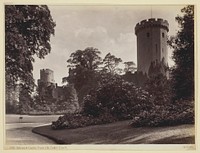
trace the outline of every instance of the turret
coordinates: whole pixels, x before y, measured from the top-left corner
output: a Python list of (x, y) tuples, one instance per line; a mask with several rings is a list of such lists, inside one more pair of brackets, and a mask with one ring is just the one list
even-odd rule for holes
[(167, 21), (167, 20), (151, 18), (147, 20), (143, 20), (135, 25), (135, 33), (137, 37), (137, 61), (138, 71), (148, 74), (148, 71), (150, 66), (152, 62), (159, 63), (159, 62), (163, 62), (165, 66), (168, 66), (168, 60), (167, 41), (167, 34), (169, 30), (169, 25)]

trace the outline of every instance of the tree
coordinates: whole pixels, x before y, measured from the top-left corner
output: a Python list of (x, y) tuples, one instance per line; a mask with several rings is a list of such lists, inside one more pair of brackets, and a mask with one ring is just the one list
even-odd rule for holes
[(125, 66), (124, 71), (125, 73), (130, 72), (134, 72), (136, 70), (136, 66), (134, 62), (130, 61), (126, 62), (124, 62)]
[(108, 53), (103, 60), (104, 68), (108, 73), (115, 74), (119, 71), (122, 71), (118, 68), (116, 67), (118, 66), (120, 62), (122, 62), (121, 58), (118, 58), (113, 55), (112, 55), (109, 53)]
[(20, 88), (19, 97), (19, 108), (18, 112), (19, 111), (18, 113), (20, 114), (24, 114), (30, 111), (30, 107), (31, 109), (30, 105), (32, 102), (32, 98), (28, 92), (27, 88), (25, 86), (21, 86)]
[(170, 80), (168, 80), (166, 76), (161, 72), (159, 72), (152, 75), (150, 75), (145, 83), (145, 90), (149, 92), (149, 93), (152, 97), (154, 104), (163, 105), (169, 104), (171, 101), (171, 89)]
[(89, 47), (84, 50), (78, 50), (71, 54), (70, 58), (71, 59), (67, 60), (69, 69), (69, 75), (67, 78), (63, 78), (63, 82), (65, 82), (67, 80), (69, 83), (74, 84), (75, 89), (77, 90), (79, 102), (81, 101), (84, 96), (92, 87), (96, 86), (97, 78), (96, 76), (99, 68), (99, 66), (101, 63), (101, 57), (99, 56), (101, 52), (97, 49), (92, 47)]
[(181, 10), (183, 14), (183, 16), (178, 16), (177, 15), (176, 20), (180, 26), (180, 28), (176, 36), (171, 38), (169, 41), (169, 45), (173, 48), (174, 52), (173, 53), (173, 59), (175, 63), (175, 65), (172, 69), (172, 84), (174, 91), (175, 95), (175, 99), (189, 99), (194, 97), (194, 7), (193, 5), (189, 5)]
[(67, 87), (66, 86), (64, 90), (68, 90), (64, 92), (67, 92), (67, 97), (65, 97), (67, 103), (66, 105), (68, 106), (66, 106), (70, 112), (74, 113), (79, 111), (79, 104), (77, 94), (76, 89), (75, 89), (73, 84), (68, 84)]
[(82, 86), (91, 81), (95, 78), (95, 72), (97, 71), (98, 67), (101, 63), (100, 51), (98, 49), (91, 47), (89, 47), (84, 50), (78, 50), (73, 53), (70, 55), (70, 59), (67, 60), (69, 69), (69, 76), (63, 80), (63, 81), (67, 80), (69, 83), (73, 83), (74, 84), (77, 91), (79, 91)]
[(78, 66), (80, 66), (86, 69), (91, 70), (95, 70), (97, 69), (99, 64), (101, 64), (101, 57), (99, 56), (101, 53), (98, 49), (91, 47), (89, 47), (84, 50), (78, 50), (70, 55), (70, 59), (66, 61), (70, 64), (67, 66), (73, 69), (77, 67)]
[(12, 85), (19, 83), (23, 85), (27, 89), (30, 94), (34, 87), (34, 82), (32, 73), (33, 69), (34, 55), (40, 58), (44, 58), (50, 52), (51, 48), (50, 43), (50, 37), (54, 32), (55, 23), (53, 21), (50, 11), (46, 5), (6, 5), (5, 8), (5, 59), (6, 83), (12, 83)]

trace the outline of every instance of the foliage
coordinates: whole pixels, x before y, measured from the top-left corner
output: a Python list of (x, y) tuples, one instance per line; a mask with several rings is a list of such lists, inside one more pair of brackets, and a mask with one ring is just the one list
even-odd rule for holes
[(100, 51), (98, 49), (91, 47), (89, 47), (84, 50), (78, 50), (70, 55), (70, 59), (67, 62), (70, 64), (67, 66), (72, 68), (72, 69), (77, 67), (78, 65), (89, 70), (93, 70), (97, 69), (99, 64), (100, 64), (101, 58), (99, 55), (100, 55)]
[(131, 72), (132, 73), (137, 69), (135, 63), (131, 61), (127, 61), (129, 62), (124, 62), (125, 67), (124, 70), (125, 73), (130, 73)]
[(173, 55), (173, 59), (175, 63), (175, 65), (172, 69), (172, 75), (173, 87), (175, 95), (174, 99), (188, 99), (194, 98), (194, 7), (193, 5), (189, 5), (181, 10), (183, 14), (183, 16), (178, 16), (177, 15), (176, 20), (180, 26), (180, 28), (176, 36), (171, 38), (169, 41), (170, 46), (174, 49)]
[(151, 77), (159, 74), (163, 74), (163, 75), (167, 76), (169, 71), (169, 67), (167, 66), (166, 65), (164, 61), (164, 57), (163, 60), (159, 62), (160, 61), (155, 61), (151, 62), (148, 72), (148, 76), (150, 76)]
[(64, 93), (64, 97), (63, 100), (57, 101), (60, 102), (60, 106), (59, 104), (60, 109), (57, 110), (61, 111), (59, 110), (65, 110), (67, 113), (67, 111), (73, 113), (78, 112), (79, 110), (79, 104), (77, 94), (76, 89), (75, 89), (73, 84), (69, 84), (63, 88)]
[(120, 62), (122, 62), (121, 58), (118, 58), (113, 55), (112, 55), (109, 53), (108, 53), (103, 60), (104, 67), (104, 71), (105, 69), (107, 73), (116, 74), (116, 73), (122, 71), (118, 68), (116, 67), (118, 66)]
[[(101, 63), (100, 51), (98, 49), (91, 47), (89, 47), (84, 50), (78, 50), (74, 52), (70, 55), (70, 59), (67, 60), (69, 69), (69, 76), (64, 79), (63, 81), (67, 81), (70, 83), (74, 84), (75, 89), (77, 90), (78, 96), (79, 101), (81, 102), (85, 94), (87, 94), (88, 90), (92, 88), (94, 86), (96, 86), (96, 82), (97, 82), (96, 78), (98, 67)], [(83, 92), (84, 90), (84, 94)]]
[(32, 97), (29, 95), (28, 90), (26, 86), (22, 86), (20, 87), (19, 98), (19, 112), (20, 114), (24, 114), (28, 112), (29, 112), (30, 108), (30, 104), (32, 103)]
[[(100, 117), (96, 118), (92, 116), (86, 116), (82, 114), (66, 114), (64, 115), (59, 117), (57, 121), (52, 122), (51, 127), (55, 130), (69, 128), (67, 129), (71, 129), (83, 127), (91, 125), (96, 125), (109, 123), (114, 122), (117, 120), (111, 116), (109, 116), (101, 115)], [(110, 115), (109, 113), (108, 115)]]
[(175, 103), (171, 104), (163, 105), (154, 105), (154, 107), (148, 111), (143, 111), (138, 115), (134, 117), (131, 123), (131, 125), (134, 127), (149, 126), (169, 126), (181, 124), (193, 124), (194, 122), (194, 103), (190, 101), (184, 100), (186, 101), (180, 100)]
[(162, 104), (170, 103), (171, 101), (172, 94), (171, 91), (171, 81), (166, 78), (166, 76), (164, 76), (161, 72), (150, 76), (149, 77), (146, 82), (145, 85), (145, 90), (149, 92), (149, 93), (152, 97), (152, 99), (154, 103), (155, 104), (164, 105)]
[(19, 113), (19, 108), (18, 101), (12, 101), (12, 103), (8, 102), (6, 102), (6, 114), (14, 114)]
[[(79, 104), (76, 90), (75, 89), (73, 84), (69, 84), (62, 87), (57, 87), (57, 90), (54, 85), (51, 85), (46, 87), (38, 88), (38, 92), (37, 93), (34, 97), (34, 101), (30, 104), (34, 111), (35, 110), (42, 112), (44, 115), (46, 111), (47, 114), (56, 113), (56, 114), (67, 113), (74, 113), (79, 111)], [(54, 98), (52, 94), (56, 92), (57, 95), (63, 95), (56, 98)], [(57, 91), (54, 91), (55, 90)]]
[(137, 114), (139, 111), (138, 107), (141, 109), (148, 109), (148, 103), (145, 101), (149, 101), (150, 97), (148, 93), (145, 91), (141, 89), (136, 87), (131, 83), (126, 82), (118, 76), (114, 76), (110, 78), (105, 78), (103, 79), (101, 84), (95, 89), (90, 91), (90, 92), (84, 99), (84, 105), (83, 112), (87, 115), (91, 115), (95, 117), (97, 117), (100, 115), (105, 113), (110, 114), (114, 117), (120, 120), (122, 119), (126, 119), (130, 118), (133, 114)]
[[(32, 74), (33, 67), (32, 64), (34, 61), (34, 55), (37, 55), (37, 57), (42, 58), (49, 53), (51, 49), (50, 44), (50, 37), (54, 32), (55, 23), (54, 23), (49, 10), (46, 5), (5, 5), (5, 65), (6, 75), (12, 83), (15, 84), (19, 81), (24, 87), (25, 85), (27, 89), (30, 93), (33, 88), (34, 82)], [(8, 83), (8, 80), (5, 81)]]
[(9, 80), (9, 78), (6, 74), (5, 78), (6, 76), (6, 82), (5, 87), (6, 91), (5, 89), (6, 94), (5, 99), (6, 97), (6, 113), (18, 113), (19, 109), (18, 104), (19, 104), (18, 100), (19, 94), (19, 85), (15, 85), (17, 84), (13, 85), (11, 82), (11, 80)]
[(72, 128), (83, 127), (91, 125), (102, 124), (109, 123), (121, 120), (130, 119), (134, 116), (139, 114), (141, 110), (148, 110), (152, 107), (151, 96), (145, 91), (140, 88), (135, 87), (134, 84), (126, 82), (119, 76), (117, 75), (110, 77), (111, 74), (105, 74), (100, 77), (102, 77), (98, 87), (90, 91), (84, 98), (84, 106), (82, 112), (76, 115), (72, 114), (67, 114), (62, 117), (60, 117), (57, 121), (52, 123), (52, 129)]
[(169, 80), (161, 73), (163, 72), (157, 72), (159, 73), (154, 73), (154, 75), (150, 75), (145, 85), (145, 89), (151, 96), (151, 100), (152, 104), (149, 108), (151, 109), (145, 110), (140, 109), (140, 113), (133, 116), (133, 119), (131, 124), (133, 127), (150, 126), (168, 126), (182, 124), (194, 123), (194, 102), (190, 100), (183, 100), (183, 99), (175, 101), (172, 101), (171, 80)]

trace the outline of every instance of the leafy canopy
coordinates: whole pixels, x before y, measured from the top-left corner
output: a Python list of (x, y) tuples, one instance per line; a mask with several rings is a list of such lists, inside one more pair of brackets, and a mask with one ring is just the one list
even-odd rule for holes
[(50, 52), (51, 48), (50, 43), (50, 37), (54, 32), (55, 23), (52, 18), (50, 11), (46, 5), (6, 5), (5, 8), (5, 59), (6, 81), (13, 84), (13, 85), (19, 82), (30, 92), (33, 88), (34, 82), (32, 74), (33, 67), (32, 63), (34, 62), (34, 55), (40, 58), (44, 58)]
[(121, 61), (122, 63), (122, 59), (120, 58), (118, 58), (113, 55), (109, 53), (108, 53), (103, 60), (103, 64), (105, 65), (104, 68), (108, 73), (115, 74), (119, 71), (122, 71), (118, 68), (116, 67), (118, 66)]
[(133, 72), (136, 71), (137, 67), (136, 69), (136, 64), (132, 61), (127, 61), (129, 62), (124, 62), (125, 67), (124, 70), (125, 73), (129, 72)]
[(175, 37), (173, 37), (169, 40), (169, 44), (173, 49), (174, 50), (173, 55), (173, 59), (175, 63), (175, 65), (172, 69), (172, 84), (174, 91), (173, 91), (175, 94), (174, 98), (177, 99), (188, 99), (193, 98), (194, 94), (194, 7), (193, 5), (189, 5), (180, 11), (184, 14), (181, 16), (177, 16), (176, 19), (180, 27), (180, 29)]

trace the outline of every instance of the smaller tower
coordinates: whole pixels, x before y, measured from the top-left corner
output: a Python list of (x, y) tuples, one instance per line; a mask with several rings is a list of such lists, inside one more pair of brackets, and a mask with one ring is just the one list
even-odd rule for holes
[(40, 79), (38, 81), (38, 85), (41, 83), (46, 85), (47, 86), (52, 85), (50, 84), (55, 84), (54, 78), (53, 71), (49, 69), (41, 69), (40, 72)]
[[(58, 97), (57, 96), (56, 84), (54, 80), (53, 71), (49, 69), (41, 69), (40, 72), (40, 79), (38, 79), (38, 90), (40, 95), (44, 95), (47, 94), (46, 90), (47, 91), (48, 90), (48, 94), (49, 94), (54, 98)], [(50, 92), (52, 93), (49, 93)]]

